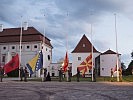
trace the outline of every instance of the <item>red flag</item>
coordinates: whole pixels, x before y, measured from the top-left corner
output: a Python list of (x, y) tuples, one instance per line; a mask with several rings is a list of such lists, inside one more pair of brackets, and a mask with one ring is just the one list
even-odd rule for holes
[(90, 54), (78, 67), (79, 71), (83, 73), (81, 74), (84, 75), (86, 71), (87, 72), (89, 69), (92, 69), (92, 54)]
[(18, 68), (19, 66), (19, 57), (17, 53), (4, 67), (5, 74), (6, 74)]
[(63, 64), (63, 69), (65, 73), (67, 71), (68, 63), (69, 63), (67, 51), (66, 54)]

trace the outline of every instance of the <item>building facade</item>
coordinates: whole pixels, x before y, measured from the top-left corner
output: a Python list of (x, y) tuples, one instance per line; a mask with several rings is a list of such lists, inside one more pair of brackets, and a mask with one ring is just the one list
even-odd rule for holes
[[(93, 47), (93, 66), (95, 69), (95, 74), (99, 76), (109, 76), (111, 75), (110, 73), (112, 67), (114, 69), (116, 65), (117, 53), (111, 50), (107, 50), (106, 52), (102, 53), (96, 50), (94, 46)], [(76, 75), (77, 71), (77, 67), (90, 55), (91, 52), (92, 54), (92, 45), (91, 43), (85, 35), (83, 35), (83, 36), (75, 48), (72, 52), (72, 75)], [(119, 62), (119, 68), (121, 65), (121, 61), (120, 56), (119, 54), (119, 59), (118, 64)], [(84, 74), (88, 74), (90, 73), (89, 71)]]
[[(72, 52), (72, 75), (76, 75), (77, 71), (77, 67), (90, 55), (91, 52), (92, 54), (92, 44), (91, 43), (85, 35), (83, 35), (83, 36), (75, 48)], [(94, 67), (95, 65), (95, 58), (100, 55), (100, 52), (96, 50), (94, 46), (93, 47), (93, 55)], [(90, 72), (86, 73), (86, 74), (90, 74), (88, 73)]]
[[(22, 31), (22, 38), (21, 53), (21, 66), (25, 67), (27, 63), (38, 53), (42, 50), (43, 54), (43, 58), (44, 62), (45, 62), (43, 66), (44, 68), (48, 68), (49, 67), (51, 62), (52, 62), (52, 48), (53, 48), (50, 42), (50, 38), (49, 40), (48, 38), (43, 36), (43, 34), (42, 34), (33, 27), (28, 27), (27, 29), (23, 28)], [(20, 32), (21, 28), (11, 28), (7, 29), (4, 29), (0, 30), (0, 62), (1, 66), (4, 66), (11, 58), (17, 54), (19, 54), (20, 56)], [(40, 69), (37, 73), (37, 76), (41, 77), (40, 76)]]

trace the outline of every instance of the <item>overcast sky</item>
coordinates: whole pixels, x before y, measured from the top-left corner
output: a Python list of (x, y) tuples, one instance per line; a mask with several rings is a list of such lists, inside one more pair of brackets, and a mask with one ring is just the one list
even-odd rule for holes
[(116, 51), (115, 38), (115, 20), (114, 13), (116, 13), (117, 30), (118, 36), (118, 52), (123, 55), (122, 56), (122, 60), (127, 66), (131, 60), (131, 53), (133, 50), (133, 28), (132, 30), (133, 22), (133, 1), (131, 0), (0, 0), (0, 24), (4, 24), (4, 28), (19, 27), (20, 27), (21, 17), (22, 15), (23, 17), (23, 21), (28, 21), (29, 25), (34, 27), (43, 33), (44, 27), (46, 36), (50, 39), (53, 46), (53, 62), (57, 62), (56, 61), (61, 58), (64, 58), (66, 50), (66, 34), (68, 37), (68, 48), (70, 60), (71, 60), (71, 52), (75, 47), (83, 35), (84, 33), (90, 39), (91, 28), (90, 27), (92, 23), (93, 43), (94, 45), (97, 50), (101, 52), (104, 52), (110, 48), (112, 50)]

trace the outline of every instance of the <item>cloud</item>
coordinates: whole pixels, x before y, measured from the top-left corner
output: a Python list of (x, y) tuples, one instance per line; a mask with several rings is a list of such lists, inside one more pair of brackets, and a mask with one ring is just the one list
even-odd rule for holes
[[(115, 13), (113, 12), (126, 13), (131, 12), (133, 11), (128, 8), (132, 8), (132, 2), (129, 1), (131, 0), (127, 0), (125, 4), (125, 1), (123, 0), (95, 0), (46, 0), (1, 0), (0, 3), (0, 8), (1, 6), (0, 13), (0, 22), (5, 24), (9, 26), (10, 25), (15, 27), (19, 27), (20, 25), (21, 20), (21, 16), (23, 16), (23, 21), (28, 21), (30, 26), (31, 25), (37, 28), (40, 32), (44, 33), (43, 31), (45, 27), (45, 30), (46, 36), (51, 39), (52, 43), (54, 47), (54, 53), (56, 52), (55, 51), (64, 53), (66, 48), (66, 34), (68, 37), (68, 47), (69, 51), (73, 50), (79, 41), (83, 34), (90, 34), (90, 23), (97, 24), (99, 23), (103, 20), (99, 19), (104, 15), (104, 16), (108, 13)], [(102, 51), (107, 48), (108, 48), (106, 43), (105, 45), (105, 40), (104, 42), (100, 40), (96, 39), (94, 43), (96, 47), (97, 48)], [(61, 53), (57, 53), (53, 55), (56, 57)], [(62, 51), (58, 49), (60, 49), (61, 47)], [(67, 13), (68, 11), (68, 15), (67, 17)], [(127, 5), (131, 4), (130, 5), (130, 6)]]

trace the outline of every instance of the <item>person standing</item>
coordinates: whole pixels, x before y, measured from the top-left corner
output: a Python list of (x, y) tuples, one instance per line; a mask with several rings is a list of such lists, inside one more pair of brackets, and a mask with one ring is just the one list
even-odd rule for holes
[(63, 77), (62, 68), (60, 68), (59, 71), (59, 82), (61, 82)]
[(77, 82), (79, 82), (80, 74), (80, 72), (78, 68), (77, 69)]
[(114, 73), (113, 69), (112, 67), (110, 73), (111, 71), (111, 83), (113, 81)]
[(28, 75), (27, 67), (25, 67), (24, 72), (24, 81), (27, 82), (27, 73)]
[(44, 83), (46, 81), (47, 71), (46, 67), (45, 69), (44, 67)]
[(96, 71), (94, 67), (93, 70), (93, 82), (96, 82)]
[(1, 66), (0, 69), (0, 79), (1, 83), (4, 75), (4, 70)]
[(119, 71), (119, 81), (122, 82), (122, 69), (120, 67), (118, 71)]
[(24, 74), (24, 70), (22, 66), (20, 69), (20, 81), (23, 81)]
[(71, 75), (72, 77), (71, 72), (71, 67), (69, 67), (68, 72), (68, 82), (71, 82)]

